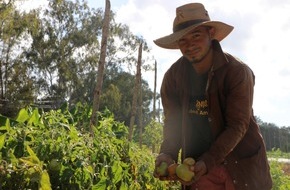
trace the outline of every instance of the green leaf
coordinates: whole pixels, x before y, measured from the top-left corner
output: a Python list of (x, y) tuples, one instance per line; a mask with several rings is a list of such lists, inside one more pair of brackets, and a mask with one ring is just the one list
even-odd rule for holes
[(16, 120), (16, 121), (24, 123), (22, 122), (24, 122), (28, 120), (29, 119), (29, 115), (27, 110), (23, 108), (24, 109), (21, 109)]
[(18, 160), (15, 156), (12, 150), (10, 150), (12, 149), (8, 150), (8, 158), (12, 161), (10, 162), (14, 165), (17, 165), (18, 161)]
[(4, 146), (6, 134), (4, 134), (0, 136), (0, 151)]
[(75, 140), (78, 139), (78, 131), (76, 129), (76, 127), (75, 129), (72, 125), (70, 128), (70, 131), (69, 136), (72, 137), (70, 138)]
[(97, 184), (93, 186), (92, 190), (106, 190), (106, 178), (101, 178), (101, 179)]
[(0, 126), (4, 126), (6, 122), (7, 118), (4, 116), (0, 115)]
[(0, 126), (0, 130), (3, 131), (7, 130), (7, 127), (5, 126)]
[(42, 173), (40, 181), (40, 186), (39, 190), (50, 190), (52, 189), (51, 186), (49, 175), (45, 169)]
[(116, 161), (113, 163), (112, 170), (114, 176), (113, 179), (113, 183), (117, 183), (118, 182), (122, 179), (123, 175), (121, 174), (123, 174), (123, 170), (119, 162), (117, 161)]
[(26, 147), (29, 154), (33, 163), (38, 164), (40, 164), (41, 163), (37, 156), (29, 146), (27, 144), (27, 147)]
[(36, 164), (32, 159), (31, 157), (21, 157), (23, 158), (19, 158), (19, 162), (20, 161), (24, 163), (29, 166), (34, 167)]
[(11, 128), (9, 119), (6, 120), (6, 125), (5, 125), (8, 132), (10, 131), (10, 126)]
[(36, 125), (40, 124), (39, 123), (39, 120), (40, 116), (38, 111), (39, 110), (35, 109), (32, 114), (32, 115), (29, 120), (29, 123), (32, 124), (32, 123)]
[(127, 184), (123, 182), (122, 182), (119, 190), (128, 190), (129, 188)]

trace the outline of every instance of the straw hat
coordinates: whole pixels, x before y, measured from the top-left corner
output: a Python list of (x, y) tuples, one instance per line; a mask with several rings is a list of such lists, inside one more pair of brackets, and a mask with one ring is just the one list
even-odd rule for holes
[(173, 23), (173, 33), (167, 36), (154, 40), (155, 44), (163, 48), (170, 49), (179, 49), (177, 42), (181, 38), (186, 34), (191, 31), (195, 28), (202, 25), (205, 26), (215, 27), (215, 33), (213, 38), (219, 41), (223, 40), (233, 29), (234, 27), (219, 21), (211, 21), (209, 16), (203, 5), (199, 3), (191, 3), (178, 7), (176, 10), (176, 16)]

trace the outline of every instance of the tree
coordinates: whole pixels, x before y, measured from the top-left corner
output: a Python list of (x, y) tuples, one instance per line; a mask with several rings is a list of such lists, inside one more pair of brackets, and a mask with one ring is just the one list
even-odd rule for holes
[[(110, 85), (109, 83), (109, 87), (105, 88), (103, 92), (100, 97), (100, 103), (101, 101), (100, 107), (102, 110), (109, 109), (112, 113), (116, 113), (117, 112), (121, 109), (121, 105), (122, 95), (118, 87), (111, 83)], [(102, 107), (103, 106), (105, 107)]]
[[(101, 46), (99, 40), (102, 33), (103, 17), (104, 14), (102, 9), (89, 9), (84, 1), (72, 1), (64, 0), (58, 1), (54, 0), (50, 0), (49, 6), (46, 10), (41, 10), (41, 15), (47, 15), (38, 20), (40, 23), (37, 31), (32, 34), (32, 44), (28, 54), (31, 55), (27, 61), (31, 63), (34, 67), (34, 73), (37, 73), (36, 79), (37, 94), (41, 94), (44, 96), (56, 96), (63, 100), (68, 100), (71, 104), (75, 104), (80, 101), (83, 102), (93, 103), (93, 95), (96, 84), (98, 62), (100, 59), (100, 50)], [(135, 65), (134, 60), (139, 38), (131, 33), (128, 26), (115, 22), (113, 12), (109, 13), (111, 18), (109, 30), (106, 54), (106, 65), (104, 75), (111, 77), (119, 72), (122, 72), (125, 67), (129, 68)]]
[(260, 126), (261, 132), (265, 142), (267, 150), (270, 151), (273, 149), (279, 149), (284, 152), (288, 152), (289, 151), (290, 143), (289, 141), (290, 137), (290, 128), (288, 127), (279, 127), (276, 125), (272, 123), (268, 123), (261, 121), (263, 120), (258, 120), (258, 122)]
[(143, 143), (149, 147), (153, 148), (152, 149), (152, 152), (155, 153), (159, 152), (159, 146), (162, 142), (163, 136), (162, 137), (163, 132), (163, 128), (162, 124), (152, 119), (151, 122), (146, 125), (145, 130), (143, 134), (143, 139), (144, 139)]
[[(120, 106), (118, 110), (116, 110), (113, 112), (116, 119), (125, 123), (125, 125), (129, 126), (130, 122), (132, 105), (132, 101), (134, 92), (134, 85), (136, 77), (136, 75), (133, 75), (127, 72), (119, 72), (114, 75), (110, 76), (111, 77), (105, 75), (104, 80), (104, 87), (103, 85), (104, 94), (101, 96), (105, 96), (106, 93), (107, 95), (107, 90), (111, 88), (112, 83), (118, 90), (118, 92), (121, 98), (120, 102)], [(150, 107), (153, 95), (152, 91), (151, 91), (147, 82), (148, 81), (141, 80), (142, 86), (142, 105), (143, 125), (146, 125), (149, 121), (150, 123)], [(113, 103), (115, 100), (108, 97), (106, 97), (106, 100), (101, 99), (100, 104), (100, 110), (103, 110), (108, 107), (106, 103), (108, 101)], [(136, 117), (136, 120), (138, 120), (138, 117)], [(113, 91), (117, 92), (117, 90)]]
[(46, 97), (56, 97), (62, 101), (66, 99), (72, 102), (77, 102), (71, 99), (79, 87), (83, 86), (87, 73), (94, 71), (98, 54), (96, 50), (99, 44), (97, 37), (99, 33), (99, 28), (97, 23), (101, 22), (99, 18), (99, 12), (94, 12), (92, 13), (84, 1), (78, 1), (74, 2), (65, 0), (49, 0), (49, 7), (41, 11), (43, 16), (39, 19), (40, 24), (37, 31), (32, 34), (32, 42), (31, 47), (28, 53), (36, 55), (28, 57), (28, 62), (34, 65), (34, 72), (36, 73), (38, 94), (41, 94)]
[(137, 67), (137, 69), (134, 88), (134, 92), (132, 102), (132, 106), (130, 122), (129, 129), (129, 135), (128, 137), (130, 142), (132, 140), (133, 134), (133, 129), (135, 122), (135, 118), (137, 110), (137, 103), (139, 96), (140, 98), (140, 93), (141, 87), (140, 89), (141, 81), (141, 72), (142, 54), (142, 49), (143, 45), (144, 44), (140, 43), (138, 54)]
[(157, 118), (156, 117), (156, 93), (157, 79), (157, 62), (155, 61), (154, 76), (154, 84), (153, 99), (153, 119)]
[(107, 40), (109, 31), (110, 13), (110, 1), (108, 0), (106, 0), (106, 4), (104, 20), (102, 33), (101, 50), (100, 58), (98, 67), (97, 84), (95, 88), (94, 96), (92, 113), (91, 120), (91, 125), (95, 125), (96, 124), (97, 114), (96, 114), (99, 109), (100, 100), (101, 92), (102, 92), (103, 80), (105, 64), (106, 53), (107, 49)]
[[(98, 73), (98, 61), (100, 60), (102, 27), (104, 21), (103, 17), (104, 13), (102, 9), (90, 9), (87, 5), (85, 0), (48, 0), (48, 7), (41, 8), (27, 12), (18, 12), (18, 17), (14, 11), (10, 11), (8, 17), (2, 5), (0, 15), (1, 16), (0, 47), (2, 52), (1, 57), (1, 74), (0, 83), (4, 98), (10, 97), (18, 106), (20, 100), (29, 100), (29, 104), (36, 101), (35, 107), (39, 105), (37, 99), (48, 100), (53, 104), (50, 108), (59, 108), (60, 103), (67, 102), (68, 106), (72, 107), (80, 102), (84, 104), (92, 105), (93, 99), (94, 88), (97, 84), (96, 77), (100, 77)], [(140, 36), (134, 35), (128, 26), (120, 23), (116, 23), (113, 12), (110, 12), (110, 19), (105, 60), (106, 64), (103, 75), (103, 93), (100, 98), (100, 110), (108, 108), (112, 109), (116, 119), (122, 121), (128, 126), (130, 122), (130, 114), (132, 107), (133, 90), (135, 77), (132, 71), (136, 68), (136, 59), (139, 46), (141, 41), (143, 44), (142, 50), (143, 56), (142, 72), (150, 69), (150, 51), (145, 40)], [(148, 84), (146, 81), (140, 80), (141, 88), (142, 100), (139, 100), (140, 108), (138, 111), (143, 114), (135, 116), (135, 122), (139, 125), (145, 126), (151, 119), (152, 114), (150, 108), (153, 96)], [(24, 45), (19, 49), (17, 49), (18, 45)], [(14, 4), (10, 4), (5, 7), (5, 9)], [(14, 33), (7, 30), (14, 29)], [(13, 23), (16, 27), (10, 27)], [(13, 17), (14, 21), (10, 22)], [(8, 56), (9, 60), (5, 60)]]
[(34, 77), (30, 74), (31, 70), (30, 65), (25, 63), (25, 55), (24, 53), (27, 45), (21, 42), (25, 41), (29, 39), (28, 31), (32, 29), (35, 25), (34, 26), (36, 15), (34, 11), (28, 14), (20, 12), (16, 9), (14, 5), (14, 1), (8, 1), (8, 3), (2, 2), (0, 4), (0, 10), (1, 8), (0, 17), (1, 22), (0, 25), (0, 53), (0, 99), (5, 101), (4, 107), (0, 107), (1, 114), (9, 116), (15, 116), (15, 113), (17, 113), (17, 109), (21, 107), (31, 103), (34, 99)]

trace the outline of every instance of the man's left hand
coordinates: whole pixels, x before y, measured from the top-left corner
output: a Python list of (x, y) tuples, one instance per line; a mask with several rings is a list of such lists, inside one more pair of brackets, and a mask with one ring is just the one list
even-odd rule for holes
[(197, 161), (194, 166), (195, 180), (196, 181), (202, 176), (206, 174), (207, 172), (207, 167), (204, 161), (200, 160), (201, 161)]

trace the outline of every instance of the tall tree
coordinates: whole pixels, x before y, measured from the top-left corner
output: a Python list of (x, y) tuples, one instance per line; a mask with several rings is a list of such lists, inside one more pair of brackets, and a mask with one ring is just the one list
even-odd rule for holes
[(110, 12), (110, 6), (111, 8), (110, 1), (108, 0), (106, 0), (106, 4), (103, 27), (102, 34), (101, 48), (101, 52), (99, 61), (98, 70), (97, 80), (97, 84), (95, 88), (93, 104), (91, 120), (91, 125), (95, 125), (96, 124), (97, 116), (97, 111), (99, 110), (101, 91), (102, 93), (103, 80), (105, 64), (106, 55), (107, 45), (107, 40), (109, 33)]
[(154, 84), (153, 99), (153, 119), (157, 118), (156, 117), (156, 95), (157, 81), (157, 63), (155, 59), (154, 75)]
[(84, 1), (76, 1), (76, 2), (65, 0), (49, 0), (49, 6), (40, 13), (44, 13), (40, 20), (40, 25), (37, 32), (33, 33), (32, 37), (33, 41), (29, 53), (36, 55), (29, 57), (28, 61), (34, 64), (34, 72), (38, 74), (37, 76), (38, 93), (48, 97), (57, 97), (58, 100), (63, 100), (68, 99), (70, 100), (75, 91), (84, 85), (87, 73), (94, 70), (96, 57), (98, 57), (97, 51), (93, 50), (98, 46), (98, 41), (97, 37), (99, 33), (99, 29), (96, 23), (100, 23), (98, 13), (92, 13)]
[(138, 105), (138, 119), (139, 123), (138, 121), (139, 133), (139, 147), (142, 148), (143, 134), (143, 119), (142, 115), (143, 117), (142, 108), (143, 110), (142, 104), (143, 100), (142, 99), (142, 90), (141, 75), (141, 70), (140, 68), (140, 73), (139, 86), (139, 90), (138, 88), (139, 92)]
[[(142, 51), (143, 45), (141, 41), (139, 48), (138, 55), (137, 65), (136, 80), (135, 78), (134, 92), (132, 102), (131, 116), (129, 128), (129, 134), (128, 138), (130, 142), (132, 140), (134, 127), (136, 114), (137, 110), (137, 102), (140, 95), (140, 91), (141, 77), (141, 71), (142, 55)], [(141, 119), (140, 117), (139, 119)]]
[[(19, 11), (18, 15), (13, 12), (7, 17), (7, 8), (13, 4), (5, 5), (5, 10), (0, 2), (1, 7), (0, 18), (1, 16), (0, 25), (1, 72), (1, 89), (3, 89), (2, 97), (6, 98), (9, 97), (16, 102), (22, 99), (28, 99), (32, 100), (40, 97), (46, 97), (50, 100), (55, 100), (56, 106), (59, 102), (68, 100), (69, 105), (73, 105), (79, 102), (93, 104), (93, 99), (94, 87), (97, 83), (96, 76), (98, 77), (98, 61), (100, 61), (101, 38), (104, 19), (104, 11), (101, 9), (90, 9), (87, 5), (85, 0), (48, 0), (48, 6), (36, 10), (32, 10), (27, 14)], [(117, 119), (122, 121), (129, 126), (132, 99), (133, 95), (134, 77), (132, 73), (136, 66), (136, 56), (141, 40), (143, 43), (144, 60), (150, 56), (150, 52), (145, 40), (141, 36), (137, 36), (133, 34), (128, 26), (115, 21), (114, 14), (110, 11), (110, 27), (107, 41), (106, 62), (103, 89), (104, 93), (99, 101), (101, 110), (109, 107), (113, 110)], [(142, 116), (136, 115), (136, 120), (140, 119), (138, 123), (142, 122), (144, 127), (150, 120), (151, 114), (152, 93), (147, 82), (142, 80)], [(145, 72), (149, 67), (144, 63), (142, 68)], [(27, 16), (25, 20), (23, 15)], [(13, 19), (13, 22), (7, 22)], [(7, 62), (5, 58), (9, 58)]]
[[(125, 125), (130, 126), (131, 111), (132, 107), (132, 102), (134, 91), (134, 87), (136, 78), (136, 74), (134, 75), (130, 73), (126, 72), (120, 72), (108, 77), (108, 76), (104, 78), (103, 91), (101, 98), (100, 105), (100, 110), (104, 110), (105, 108), (109, 108), (110, 110), (114, 110), (113, 112), (116, 119), (120, 121), (124, 122)], [(142, 80), (142, 118), (143, 126), (147, 125), (147, 124), (151, 119), (151, 111), (150, 107), (152, 104), (152, 100), (153, 94), (149, 86), (147, 81)], [(113, 85), (115, 87), (112, 87), (112, 83)], [(135, 119), (138, 120), (138, 117)], [(113, 97), (113, 93), (115, 97)]]
[(0, 112), (4, 115), (13, 116), (17, 113), (17, 109), (22, 106), (30, 104), (34, 99), (34, 78), (30, 74), (31, 70), (30, 65), (25, 63), (23, 51), (27, 48), (25, 43), (22, 42), (29, 40), (29, 36), (27, 31), (34, 27), (35, 12), (33, 12), (28, 14), (18, 11), (14, 5), (14, 1), (5, 1), (0, 3), (0, 10), (1, 8), (0, 17), (0, 68), (0, 99), (5, 100), (3, 106), (0, 107)]

